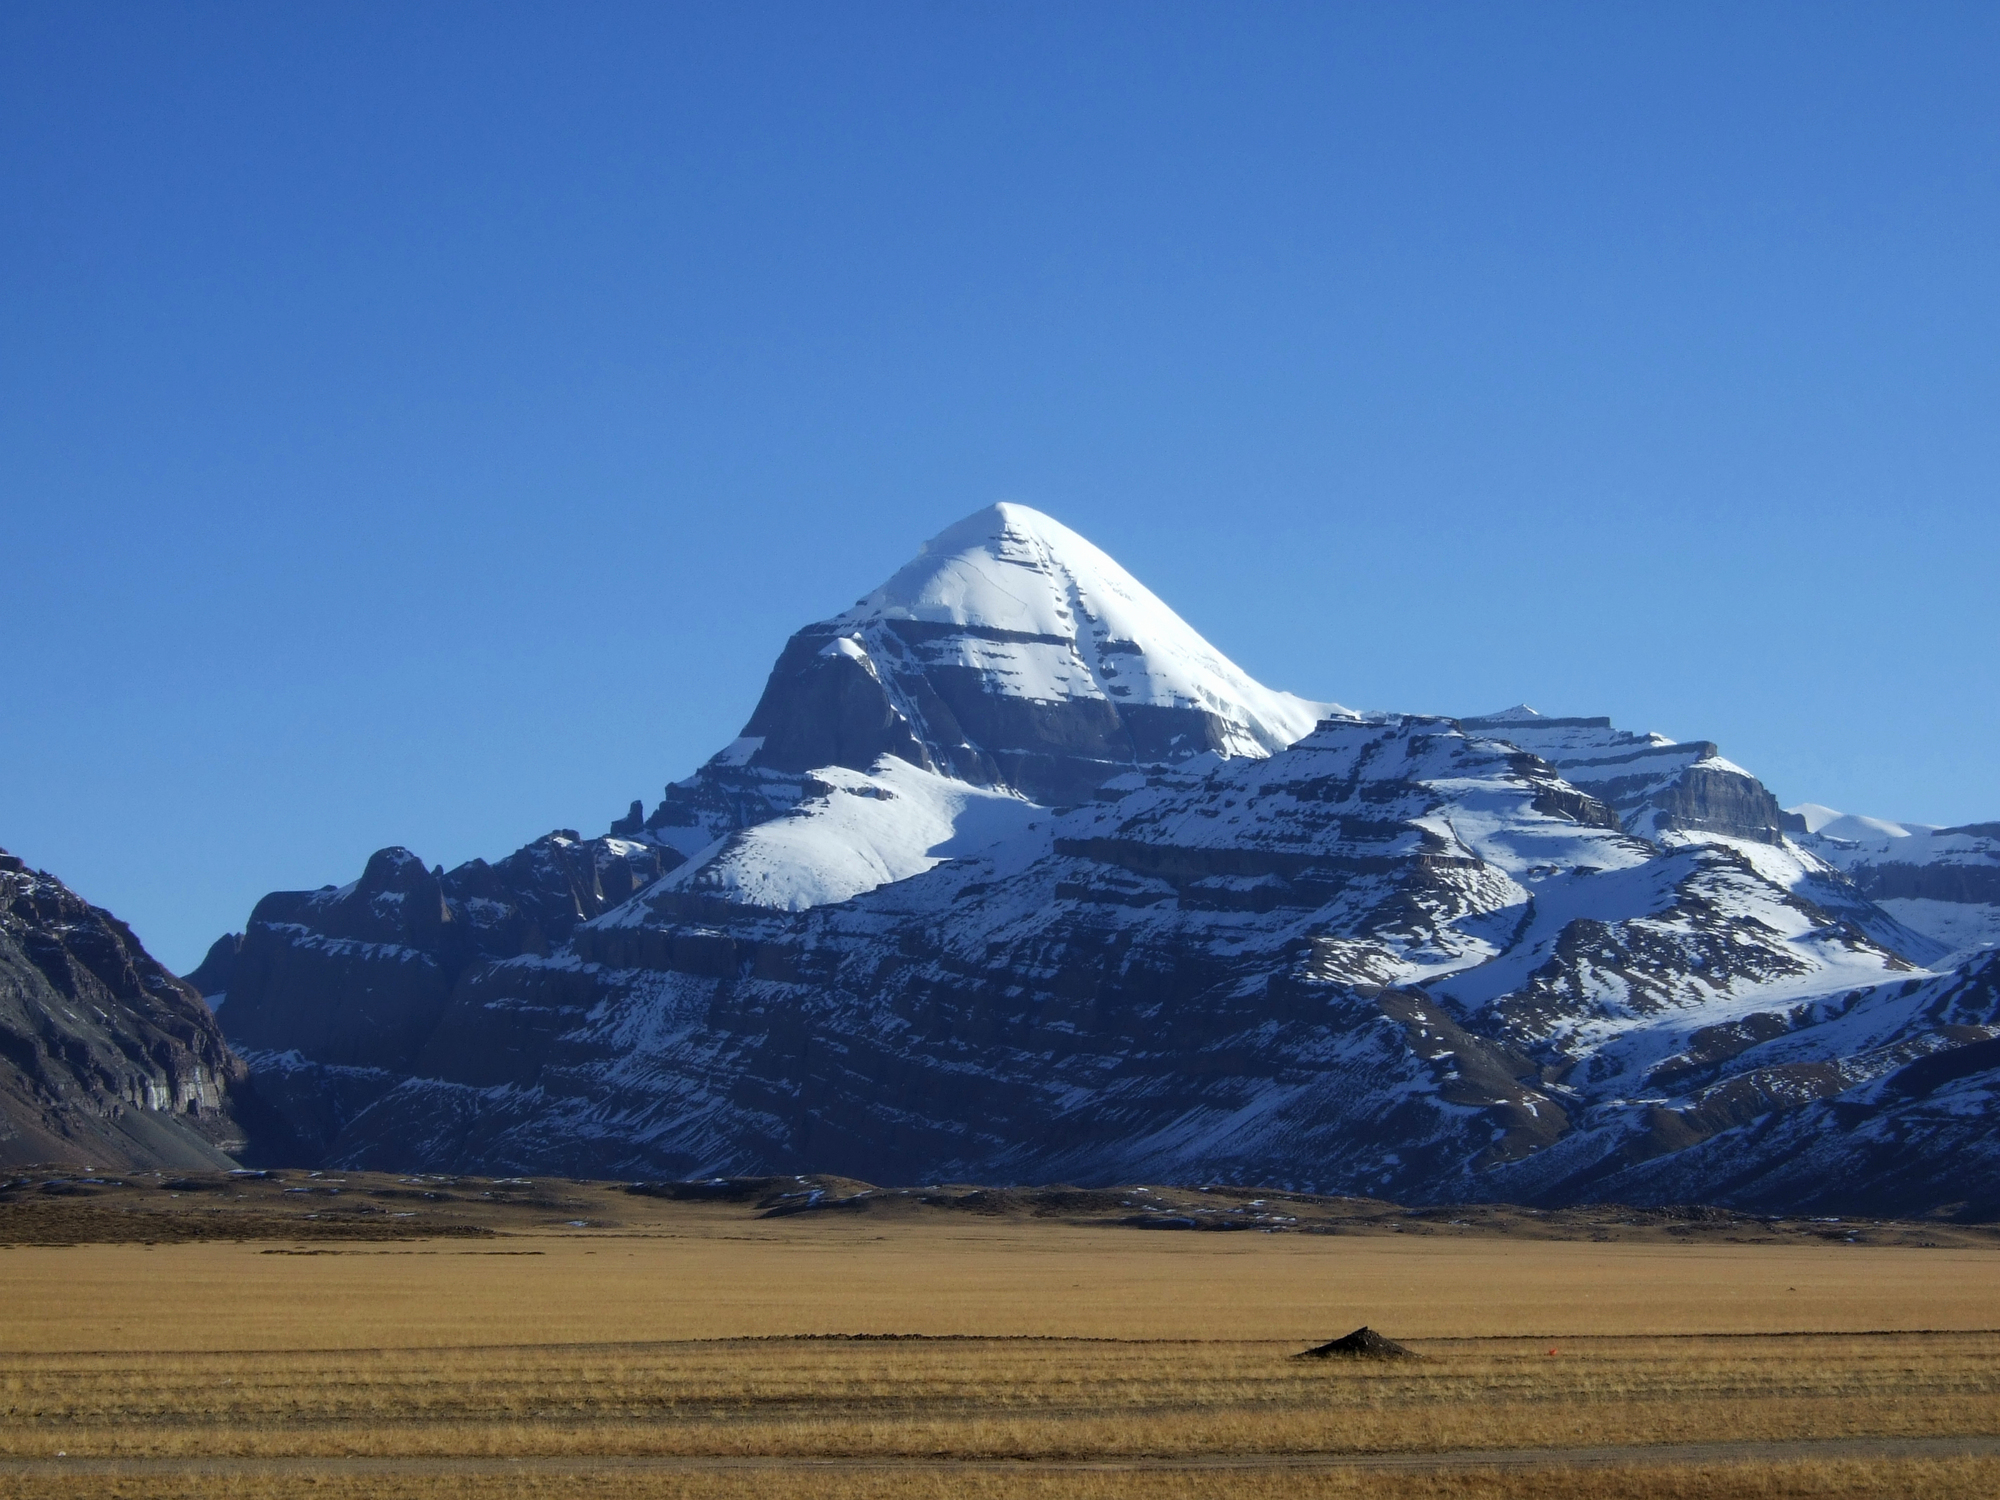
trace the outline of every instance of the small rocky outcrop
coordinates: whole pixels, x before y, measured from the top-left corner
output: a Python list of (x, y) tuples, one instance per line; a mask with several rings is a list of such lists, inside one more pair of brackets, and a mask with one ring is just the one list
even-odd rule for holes
[(1420, 1358), (1415, 1351), (1385, 1337), (1364, 1325), (1343, 1337), (1301, 1352), (1297, 1358), (1385, 1360)]

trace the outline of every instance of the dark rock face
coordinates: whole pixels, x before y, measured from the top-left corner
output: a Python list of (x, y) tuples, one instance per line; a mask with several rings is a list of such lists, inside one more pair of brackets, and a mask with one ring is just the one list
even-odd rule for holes
[(1985, 865), (1934, 863), (1921, 865), (1889, 860), (1857, 867), (1851, 874), (1857, 886), (1871, 901), (1911, 898), (1970, 904), (1976, 903), (2000, 906), (2000, 865)]
[[(236, 955), (222, 1018), (233, 1043), (254, 1052), (298, 1052), (329, 1073), (318, 1086), (342, 1099), (373, 1096), (393, 1078), (416, 1069), (464, 974), (489, 961), (546, 953), (566, 942), (578, 924), (627, 899), (680, 860), (670, 849), (615, 839), (580, 840), (572, 830), (557, 830), (496, 863), (476, 859), (449, 872), (430, 869), (404, 848), (384, 849), (371, 857), (360, 879), (348, 887), (272, 894), (257, 904)], [(327, 1121), (304, 1104), (298, 1073), (267, 1069), (273, 1098), (293, 1100), (303, 1139), (314, 1140)]]
[[(781, 771), (799, 772), (835, 764), (864, 770), (886, 753), (935, 770), (935, 761), (891, 701), (886, 686), (869, 657), (828, 649), (844, 637), (838, 626), (824, 624), (798, 633), (786, 644), (743, 735), (764, 740), (751, 763)], [(965, 745), (967, 769), (990, 771), (990, 763), (982, 768), (972, 747)]]
[[(1775, 798), (1761, 783), (1746, 775), (1694, 765), (1681, 772), (1672, 783), (1653, 792), (1648, 800), (1660, 811), (1663, 827), (1737, 836), (1769, 845), (1783, 842), (1782, 812)], [(1714, 745), (1704, 746), (1710, 756), (1716, 754)]]
[(337, 1066), (410, 1067), (450, 993), (457, 971), (471, 957), (469, 935), (446, 904), (440, 879), (405, 849), (386, 849), (372, 856), (360, 880), (345, 889), (272, 894), (254, 908), (235, 967), (224, 1023), (237, 1046), (294, 1048)]
[(544, 954), (567, 940), (576, 925), (625, 900), (681, 861), (673, 850), (611, 838), (584, 840), (568, 829), (553, 832), (493, 865), (476, 859), (438, 876), (446, 913), (462, 924), (475, 953), (481, 958), (505, 958), (521, 953)]
[(886, 754), (980, 786), (1006, 785), (1047, 806), (1082, 802), (1109, 778), (1138, 767), (1175, 763), (1231, 744), (1226, 722), (1201, 708), (1118, 702), (1108, 697), (1040, 701), (1000, 691), (991, 675), (957, 663), (966, 641), (1069, 650), (1069, 639), (971, 625), (890, 619), (863, 631), (835, 621), (812, 626), (794, 636), (780, 658), (743, 736), (763, 740), (748, 764), (792, 774), (834, 764), (865, 771)]
[(226, 1046), (215, 1020), (197, 993), (151, 958), (123, 922), (79, 898), (59, 881), (0, 851), (0, 1162), (79, 1164), (121, 1171), (156, 1166), (227, 1166), (242, 1141), (243, 1067)]
[(183, 976), (183, 980), (213, 1005), (225, 998), (235, 969), (236, 960), (243, 944), (243, 934), (231, 933), (222, 936), (213, 943), (196, 969)]

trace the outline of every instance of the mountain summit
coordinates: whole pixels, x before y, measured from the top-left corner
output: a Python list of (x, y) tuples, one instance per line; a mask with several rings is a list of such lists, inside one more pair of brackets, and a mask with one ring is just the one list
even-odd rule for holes
[(1204, 745), (1226, 755), (1267, 755), (1301, 739), (1320, 718), (1347, 711), (1266, 688), (1244, 673), (1108, 555), (1071, 529), (1030, 507), (1002, 502), (967, 517), (926, 544), (911, 563), (834, 622), (859, 644), (892, 636), (899, 644), (921, 642), (927, 671), (976, 673), (980, 689), (999, 696), (1042, 702), (1094, 701), (1114, 707), (1131, 720), (1135, 710), (1176, 710), (1204, 717)]
[(1111, 777), (1150, 766), (1173, 766), (1207, 753), (1224, 759), (1265, 756), (1296, 742), (1327, 716), (1354, 717), (1349, 710), (1270, 689), (1252, 679), (1102, 550), (1052, 518), (1025, 506), (999, 503), (971, 515), (932, 539), (909, 564), (847, 612), (800, 629), (784, 650), (742, 735), (693, 776), (673, 785), (652, 817), (621, 823), (619, 833), (644, 834), (691, 857), (729, 834), (785, 814), (811, 796), (799, 778), (834, 767), (872, 776), (890, 759), (958, 784), (1058, 807), (1083, 801)]

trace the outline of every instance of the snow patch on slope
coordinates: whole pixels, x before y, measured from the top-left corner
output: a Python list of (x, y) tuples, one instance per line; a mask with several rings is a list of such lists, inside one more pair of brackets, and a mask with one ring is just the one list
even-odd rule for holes
[(725, 837), (664, 878), (654, 889), (707, 893), (742, 903), (797, 911), (846, 900), (876, 887), (923, 873), (946, 860), (970, 856), (1021, 833), (1048, 810), (1013, 794), (976, 787), (885, 755), (868, 774), (832, 766), (807, 775), (807, 797), (789, 813)]

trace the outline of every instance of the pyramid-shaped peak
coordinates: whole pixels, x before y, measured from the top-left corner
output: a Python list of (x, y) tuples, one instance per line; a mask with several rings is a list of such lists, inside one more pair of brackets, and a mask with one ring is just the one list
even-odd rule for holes
[[(1350, 711), (1265, 687), (1232, 663), (1106, 553), (1061, 522), (1026, 505), (1003, 503), (984, 507), (937, 534), (906, 566), (850, 610), (803, 627), (788, 641), (742, 734), (695, 775), (675, 784), (643, 828), (690, 855), (749, 825), (797, 812), (832, 767), (861, 774), (909, 814), (923, 798), (890, 785), (900, 760), (939, 780), (955, 806), (991, 809), (964, 787), (1015, 794), (1047, 807), (1073, 807), (1129, 772), (1276, 752), (1307, 736), (1320, 720)], [(853, 868), (812, 884), (812, 890), (845, 889), (904, 860), (870, 844), (871, 852), (840, 854)], [(925, 823), (904, 818), (898, 837), (924, 835), (915, 853), (928, 859), (933, 844)]]
[(1231, 753), (1266, 754), (1300, 738), (1338, 705), (1314, 703), (1265, 688), (1227, 658), (1103, 550), (1054, 518), (1023, 504), (1000, 503), (983, 508), (938, 534), (890, 580), (832, 623), (861, 630), (899, 621), (954, 628), (963, 645), (954, 664), (980, 670), (992, 692), (1042, 702), (1093, 699), (1122, 705), (1199, 710), (1232, 726)]
[(1073, 639), (1078, 598), (1087, 612), (1102, 618), (1106, 609), (1135, 625), (1167, 622), (1192, 635), (1169, 608), (1100, 548), (1050, 516), (1025, 505), (1002, 502), (981, 509), (932, 538), (905, 567), (841, 618), (858, 622), (875, 619), (913, 619)]

